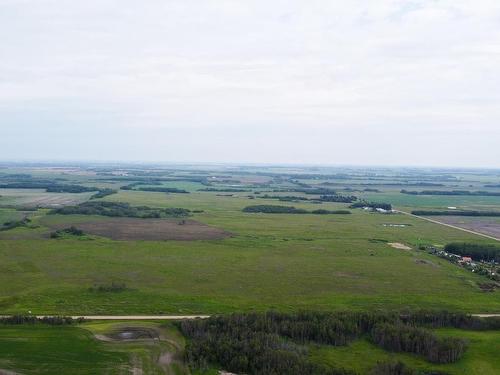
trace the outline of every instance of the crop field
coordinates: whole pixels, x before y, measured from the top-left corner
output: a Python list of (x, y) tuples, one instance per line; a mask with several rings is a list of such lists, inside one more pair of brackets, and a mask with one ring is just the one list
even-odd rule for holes
[[(14, 208), (42, 208), (29, 212), (29, 220), (0, 233), (0, 314), (76, 315), (213, 314), (275, 310), (289, 312), (304, 310), (335, 311), (345, 310), (364, 311), (420, 309), (444, 309), (478, 314), (500, 312), (500, 288), (481, 288), (489, 279), (425, 251), (426, 246), (441, 248), (452, 241), (494, 245), (494, 240), (399, 213), (385, 213), (372, 209), (350, 207), (352, 202), (392, 203), (394, 208), (409, 212), (420, 208), (500, 211), (500, 196), (424, 195), (401, 194), (400, 189), (438, 190), (500, 191), (486, 186), (500, 183), (498, 174), (466, 175), (454, 172), (379, 171), (377, 176), (365, 171), (312, 171), (296, 168), (231, 168), (227, 167), (139, 170), (124, 167), (116, 171), (93, 166), (88, 168), (44, 169), (17, 168), (0, 170), (0, 180), (17, 183), (15, 175), (23, 174), (22, 183), (31, 185), (52, 179), (59, 184), (113, 190), (99, 198), (92, 197), (95, 192), (55, 193), (36, 188), (0, 189), (0, 223), (21, 220), (26, 214)], [(106, 324), (97, 322), (68, 327), (20, 326), (0, 326), (0, 345), (12, 348), (0, 357), (0, 367), (28, 374), (78, 373), (80, 358), (93, 358), (99, 373), (130, 373), (135, 366), (150, 366), (147, 373), (188, 373), (186, 367), (176, 372), (158, 364), (159, 352), (140, 343), (121, 343), (98, 340), (95, 336)], [(318, 363), (341, 363), (364, 375), (369, 366), (390, 355), (362, 339), (342, 348), (313, 347), (309, 355)], [(444, 369), (450, 374), (492, 374), (500, 367), (491, 357), (499, 338), (496, 332), (466, 332), (472, 343), (468, 356)], [(447, 216), (434, 218), (485, 233), (494, 233), (500, 224), (497, 218)], [(68, 357), (56, 355), (48, 368), (37, 367), (44, 356), (62, 351), (65, 342), (53, 342), (59, 336), (76, 343)], [(244, 208), (251, 205), (295, 207), (300, 213), (244, 212)], [(397, 355), (415, 368), (431, 369), (427, 363), (409, 355)], [(82, 207), (77, 214), (51, 211), (64, 206)], [(168, 209), (183, 208), (187, 215), (168, 217)], [(365, 367), (355, 365), (355, 358), (360, 355), (368, 359)], [(323, 196), (348, 198), (353, 202), (331, 201)], [(47, 345), (47, 350), (30, 356), (31, 350)], [(15, 335), (28, 338), (12, 343)], [(428, 187), (429, 180), (444, 186)], [(350, 211), (346, 214), (331, 214), (337, 210)], [(143, 188), (179, 190), (147, 191)], [(103, 215), (100, 207), (111, 207)]]
[(55, 207), (67, 205), (72, 205), (81, 203), (89, 199), (92, 193), (48, 193), (40, 189), (0, 189), (0, 206), (23, 207), (29, 208), (40, 207), (44, 208), (49, 207)]
[(63, 221), (58, 218), (50, 217), (42, 222), (52, 229), (58, 230), (66, 228), (70, 225), (75, 225), (87, 234), (110, 238), (114, 240), (144, 240), (153, 241), (176, 240), (180, 241), (209, 240), (222, 239), (231, 235), (231, 234), (222, 230), (201, 223), (193, 220), (176, 219), (178, 220), (156, 219), (120, 218), (109, 218), (105, 219), (99, 218), (73, 217), (69, 216)]

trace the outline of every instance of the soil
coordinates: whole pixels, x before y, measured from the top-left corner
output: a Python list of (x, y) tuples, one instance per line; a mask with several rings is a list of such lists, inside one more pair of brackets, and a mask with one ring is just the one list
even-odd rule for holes
[[(232, 236), (229, 232), (192, 220), (151, 219), (127, 218), (111, 218), (104, 220), (83, 222), (74, 225), (79, 229), (90, 235), (96, 235), (110, 238), (114, 240), (179, 240), (183, 241), (200, 240), (208, 240), (221, 239)], [(55, 230), (67, 228), (72, 223), (60, 223), (56, 224), (49, 224), (50, 228)]]
[(438, 216), (440, 217), (435, 217), (435, 219), (444, 223), (456, 226), (462, 228), (485, 234), (495, 237), (500, 238), (500, 222), (496, 220), (491, 220), (483, 218), (474, 218), (474, 220), (468, 218), (465, 221), (462, 217), (444, 216)]
[(396, 249), (407, 250), (411, 250), (411, 247), (408, 246), (401, 243), (389, 243), (387, 244)]

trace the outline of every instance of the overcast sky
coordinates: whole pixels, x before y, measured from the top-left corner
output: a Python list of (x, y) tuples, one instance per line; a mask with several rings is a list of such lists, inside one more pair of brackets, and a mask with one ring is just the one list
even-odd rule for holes
[(500, 0), (353, 0), (345, 1), (285, 0), (178, 0), (0, 0), (0, 160), (91, 160), (223, 162), (500, 167)]

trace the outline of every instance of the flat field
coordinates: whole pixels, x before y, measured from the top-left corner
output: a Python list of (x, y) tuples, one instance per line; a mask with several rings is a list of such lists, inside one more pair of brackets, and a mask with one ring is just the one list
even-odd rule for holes
[[(23, 181), (57, 179), (58, 183), (116, 189), (114, 193), (91, 202), (112, 202), (154, 208), (183, 208), (193, 211), (189, 218), (145, 219), (119, 216), (74, 215), (48, 214), (50, 209), (40, 209), (30, 214), (31, 222), (0, 233), (0, 314), (110, 315), (159, 314), (211, 314), (241, 311), (356, 310), (446, 309), (474, 313), (500, 313), (500, 288), (485, 293), (480, 286), (490, 280), (419, 249), (423, 246), (443, 246), (450, 242), (496, 243), (490, 239), (402, 214), (385, 214), (350, 208), (348, 203), (321, 202), (321, 196), (336, 194), (385, 203), (406, 211), (419, 208), (442, 209), (452, 206), (462, 209), (500, 210), (500, 196), (430, 196), (401, 194), (400, 189), (432, 189), (425, 184), (440, 184), (439, 189), (500, 190), (486, 186), (500, 183), (499, 174), (490, 172), (407, 171), (311, 170), (292, 167), (282, 168), (193, 167), (144, 170), (123, 167), (118, 170), (94, 166), (87, 168), (19, 168), (0, 171), (0, 178), (12, 180), (15, 173), (30, 174)], [(103, 374), (128, 373), (142, 367), (144, 373), (189, 373), (179, 365), (175, 371), (158, 365), (158, 350), (142, 345), (99, 341), (93, 335), (109, 328), (103, 323), (86, 323), (79, 327), (0, 326), (0, 369), (13, 369), (25, 374), (73, 374), (94, 372)], [(448, 334), (466, 335), (471, 341), (470, 350), (464, 359), (453, 365), (433, 367), (414, 356), (394, 355), (416, 368), (445, 370), (452, 375), (474, 374), (489, 375), (498, 373), (499, 364), (495, 357), (499, 339), (497, 332), (456, 332), (450, 329)], [(75, 205), (88, 201), (92, 193), (48, 193), (40, 189), (1, 189), (0, 194), (0, 222), (19, 220), (25, 213), (15, 210), (23, 207)], [(374, 347), (366, 340), (360, 340), (345, 348), (318, 347), (310, 349), (311, 358), (318, 362), (344, 365), (363, 374), (374, 363), (391, 355)], [(351, 210), (348, 215), (245, 213), (242, 209), (250, 205), (273, 205), (290, 206), (307, 210)], [(51, 232), (71, 226), (84, 230), (84, 236), (68, 235), (51, 239)], [(498, 220), (478, 217), (465, 219), (458, 223), (476, 228), (481, 220), (496, 228)], [(183, 189), (189, 194), (142, 191), (137, 189), (150, 186)], [(366, 358), (367, 365), (358, 365), (359, 357)]]

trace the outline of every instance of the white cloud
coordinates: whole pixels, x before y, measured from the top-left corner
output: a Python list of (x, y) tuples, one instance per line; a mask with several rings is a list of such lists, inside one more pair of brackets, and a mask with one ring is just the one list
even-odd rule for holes
[[(492, 144), (500, 143), (500, 2), (487, 0), (390, 0), (337, 2), (327, 1), (176, 1), (154, 0), (145, 1), (89, 0), (81, 3), (67, 0), (0, 0), (0, 131), (0, 158), (95, 158), (95, 151), (104, 159), (136, 158), (143, 160), (192, 160), (325, 163), (470, 165), (499, 167), (500, 153)], [(78, 147), (61, 147), (61, 140), (75, 139), (77, 134)], [(20, 153), (11, 142), (22, 137), (26, 146)], [(95, 131), (109, 138), (94, 147)], [(380, 145), (390, 142), (391, 146), (381, 153)], [(41, 147), (40, 134), (47, 134)]]

